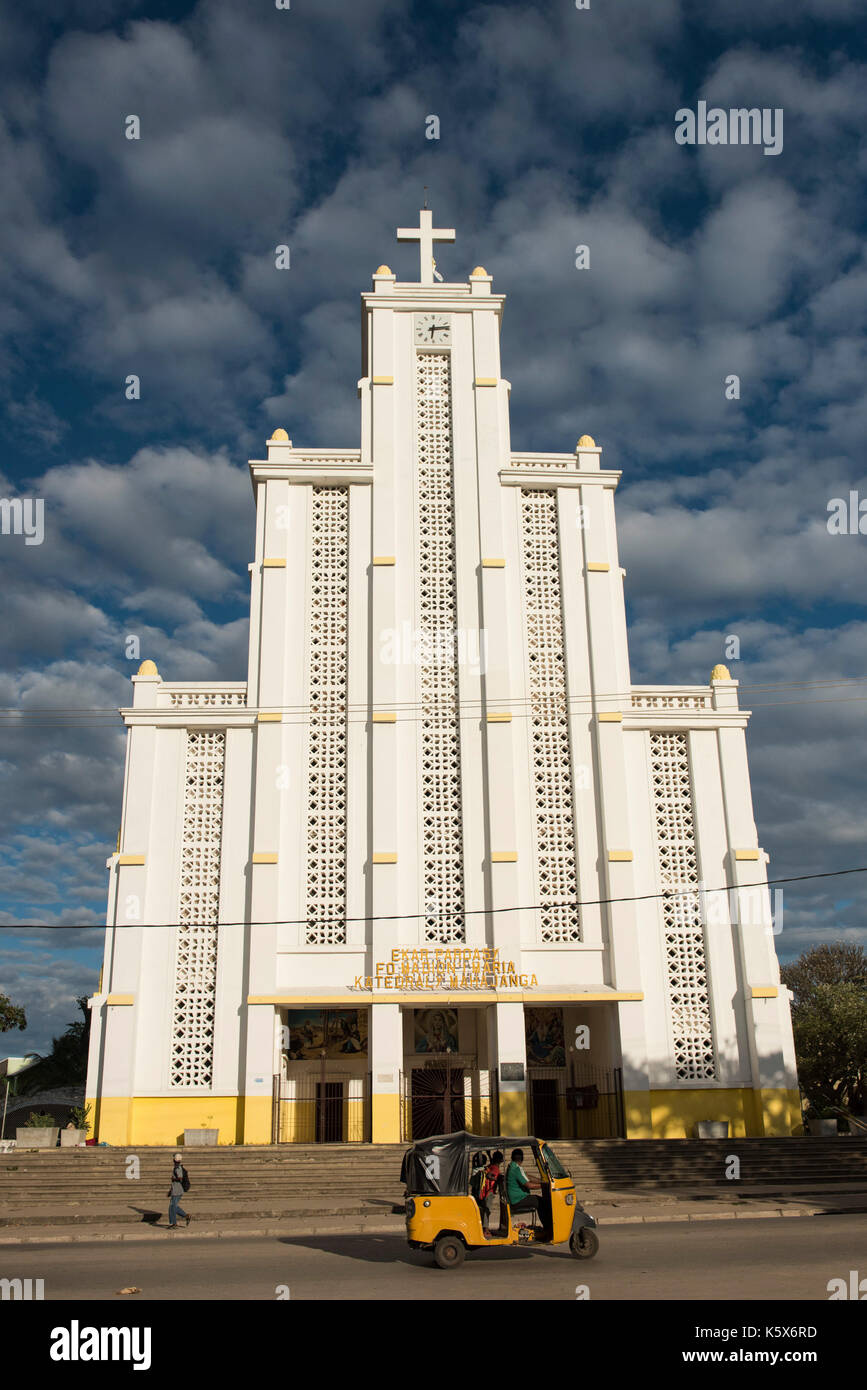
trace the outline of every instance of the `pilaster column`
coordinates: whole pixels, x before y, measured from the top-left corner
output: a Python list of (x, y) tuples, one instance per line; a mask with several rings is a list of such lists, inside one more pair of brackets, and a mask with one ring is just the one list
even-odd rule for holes
[[(500, 1128), (502, 1133), (520, 1135), (526, 1133), (529, 1125), (527, 1097), (526, 1044), (524, 1005), (519, 1002), (497, 1003), (491, 1007), (495, 1017), (495, 1056), (498, 1069), (499, 1087)], [(522, 1071), (522, 1080), (503, 1075), (504, 1064), (508, 1070), (512, 1067), (520, 1067)]]
[(399, 1082), (403, 1053), (402, 1016), (399, 1004), (374, 1002), (370, 1010), (369, 1040), (371, 1076), (371, 1138), (373, 1143), (391, 1143), (400, 1141), (400, 1105)]

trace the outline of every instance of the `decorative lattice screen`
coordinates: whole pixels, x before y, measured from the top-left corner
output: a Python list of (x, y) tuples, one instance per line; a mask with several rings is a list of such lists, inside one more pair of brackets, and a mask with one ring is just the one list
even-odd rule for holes
[(575, 842), (573, 794), (561, 600), (556, 493), (552, 491), (521, 490), (523, 578), (529, 676), (529, 702), (541, 935), (545, 942), (576, 941), (581, 939)]
[(311, 582), (308, 685), (309, 721), (307, 819), (307, 875), (306, 942), (310, 944), (337, 944), (346, 942), (347, 674), (348, 604), (348, 534), (349, 494), (347, 488), (313, 486), (311, 504)]
[(699, 891), (687, 736), (679, 732), (650, 733), (650, 752), (668, 984), (669, 1005), (672, 1024), (676, 1077), (683, 1081), (715, 1079), (717, 1075), (709, 996), (704, 934)]
[(181, 867), (170, 1074), (171, 1086), (208, 1086), (212, 1085), (219, 901), (225, 746), (225, 731), (191, 731), (187, 732)]
[(465, 940), (458, 677), (450, 363), (447, 354), (418, 353), (417, 370), (418, 528), (419, 545), (418, 594), (420, 633), (419, 654), (423, 886), (426, 941), (449, 943)]

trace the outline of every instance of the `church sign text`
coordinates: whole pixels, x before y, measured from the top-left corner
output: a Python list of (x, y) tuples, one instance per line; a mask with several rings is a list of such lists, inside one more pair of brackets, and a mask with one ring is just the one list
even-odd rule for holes
[(355, 975), (351, 989), (363, 991), (390, 990), (431, 992), (439, 990), (488, 991), (499, 989), (532, 989), (538, 986), (537, 976), (517, 973), (514, 962), (501, 959), (498, 948), (456, 948), (393, 948), (390, 961), (376, 963), (373, 976)]

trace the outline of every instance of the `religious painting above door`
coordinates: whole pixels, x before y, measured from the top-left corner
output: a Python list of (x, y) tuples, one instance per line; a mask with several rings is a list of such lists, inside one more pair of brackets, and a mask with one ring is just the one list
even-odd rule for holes
[(414, 1010), (414, 1040), (416, 1053), (458, 1052), (458, 1016), (456, 1010), (446, 1008), (440, 1009), (433, 1008), (424, 1010)]
[(289, 1010), (287, 1016), (289, 1046), (286, 1050), (289, 1061), (320, 1059), (324, 1049), (327, 1058), (367, 1055), (368, 1043), (367, 1010), (324, 1010), (309, 1009), (305, 1010)]
[(525, 1010), (525, 1026), (527, 1057), (528, 1063), (542, 1066), (557, 1067), (565, 1066), (563, 1011), (559, 1008), (548, 1008), (534, 1007)]

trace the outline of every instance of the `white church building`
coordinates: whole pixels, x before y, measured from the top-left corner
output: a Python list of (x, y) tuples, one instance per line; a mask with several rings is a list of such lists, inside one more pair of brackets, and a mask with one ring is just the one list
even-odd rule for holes
[(247, 679), (231, 683), (167, 680), (146, 660), (132, 680), (121, 827), (111, 860), (104, 965), (92, 1012), (88, 1087), (97, 1138), (119, 1145), (176, 1144), (187, 1130), (217, 1130), (219, 1143), (403, 1141), (455, 1129), (561, 1137), (693, 1137), (697, 1121), (728, 1121), (730, 1136), (789, 1135), (801, 1120), (788, 991), (780, 984), (766, 866), (755, 828), (738, 683), (719, 665), (706, 685), (633, 686), (613, 501), (620, 473), (603, 468), (601, 449), (585, 434), (570, 453), (513, 452), (499, 341), (504, 301), (481, 266), (461, 283), (439, 279), (433, 243), (455, 239), (425, 211), (398, 239), (419, 241), (420, 282), (402, 282), (383, 264), (363, 298), (360, 448), (304, 449), (278, 428), (250, 469), (256, 512)]

